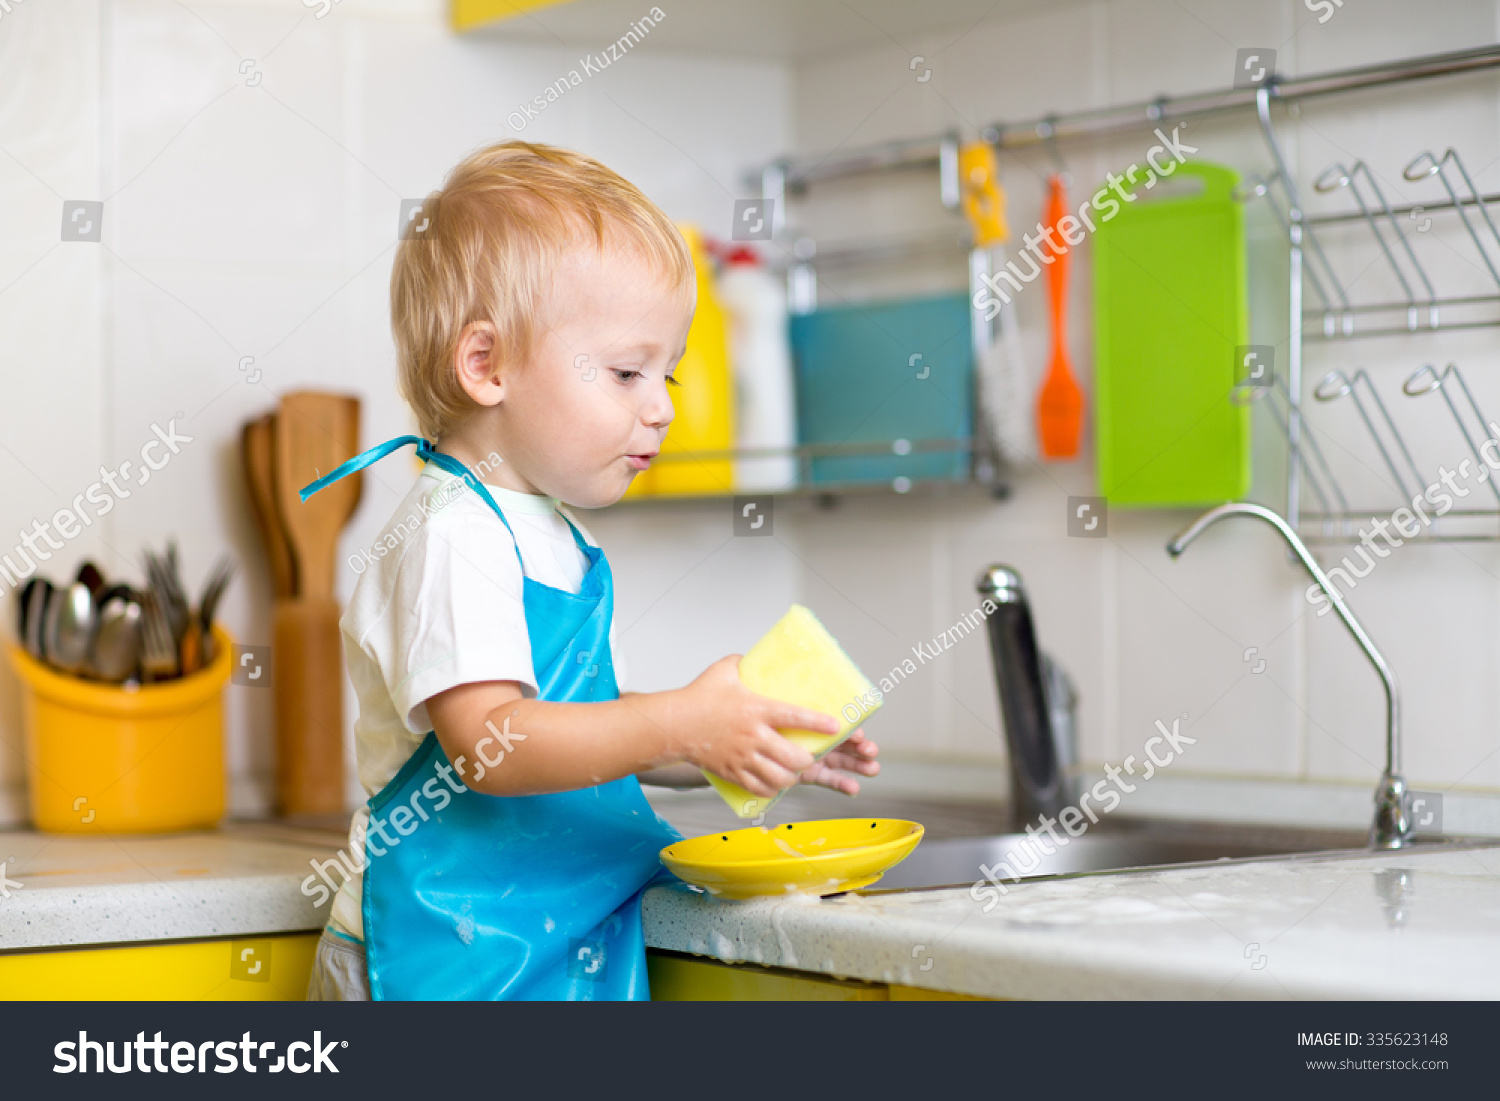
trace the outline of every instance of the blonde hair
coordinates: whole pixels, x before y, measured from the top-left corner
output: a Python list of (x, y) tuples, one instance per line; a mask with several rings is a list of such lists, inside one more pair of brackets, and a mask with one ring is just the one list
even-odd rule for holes
[(682, 237), (670, 220), (633, 185), (594, 159), (557, 147), (509, 140), (472, 154), (453, 169), (441, 188), (424, 199), (414, 227), (403, 229), (391, 276), (391, 324), (397, 354), (399, 391), (415, 413), (421, 434), (435, 441), (477, 406), (459, 384), (454, 359), (461, 332), (473, 321), (490, 321), (497, 333), (495, 362), (522, 364), (533, 354), (548, 293), (551, 270), (569, 250), (591, 241), (602, 250), (607, 242), (637, 251), (674, 287), (694, 287), (693, 260)]

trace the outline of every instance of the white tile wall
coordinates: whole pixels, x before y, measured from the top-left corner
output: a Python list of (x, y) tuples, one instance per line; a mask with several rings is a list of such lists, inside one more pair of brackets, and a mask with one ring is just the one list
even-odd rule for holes
[[(237, 427), (287, 389), (308, 384), (360, 393), (367, 445), (410, 429), (394, 390), (385, 301), (398, 200), (423, 195), (470, 149), (509, 136), (512, 107), (576, 65), (580, 50), (450, 35), (437, 2), (345, 0), (322, 20), (293, 0), (183, 5), (155, 0), (32, 0), (0, 18), (0, 357), (10, 400), (0, 403), (0, 533), (48, 515), (177, 413), (194, 441), (181, 457), (60, 555), (60, 573), (92, 554), (111, 569), (133, 569), (143, 541), (179, 536), (194, 583), (223, 549), (248, 564), (224, 611), (232, 632), (252, 642), (267, 639), (269, 590), (238, 470)], [(1377, 684), (1334, 618), (1309, 615), (1301, 578), (1269, 533), (1242, 524), (1217, 530), (1175, 564), (1161, 548), (1189, 513), (1114, 514), (1108, 541), (1065, 538), (1063, 497), (1092, 491), (1092, 455), (1023, 475), (1013, 498), (782, 503), (772, 539), (732, 539), (727, 507), (656, 503), (587, 517), (615, 566), (624, 643), (636, 688), (681, 684), (719, 654), (746, 648), (794, 598), (812, 605), (866, 670), (878, 676), (973, 607), (973, 575), (989, 561), (1009, 561), (1027, 578), (1043, 641), (1079, 683), (1084, 757), (1096, 764), (1136, 751), (1158, 720), (1186, 713), (1198, 742), (1173, 774), (1368, 782), (1379, 764), (1381, 714)], [(551, 106), (523, 134), (602, 156), (675, 215), (724, 236), (743, 169), (791, 148), (815, 151), (1228, 84), (1237, 46), (1274, 46), (1284, 72), (1306, 72), (1494, 41), (1496, 0), (1432, 3), (1420, 19), (1401, 3), (1347, 3), (1324, 26), (1300, 3), (1114, 1), (996, 13), (976, 27), (785, 64), (640, 49)], [(1406, 691), (1407, 774), (1420, 787), (1500, 788), (1496, 547), (1405, 547), (1356, 588), (1350, 600), (1389, 655)], [(1436, 198), (1436, 184), (1400, 182), (1400, 167), (1421, 147), (1459, 145), (1483, 188), (1500, 190), (1500, 78), (1487, 76), (1315, 104), (1282, 128), (1303, 186), (1330, 160), (1366, 157), (1396, 199)], [(871, 728), (896, 761), (992, 767), (1001, 754), (997, 709), (982, 641), (974, 637), (900, 686)], [(793, 215), (822, 241), (958, 231), (929, 179), (905, 178), (815, 191)], [(1500, 415), (1490, 333), (1310, 351), (1305, 372), (1368, 365), (1386, 394), (1423, 357), (1465, 362), (1479, 400)], [(233, 808), (247, 814), (267, 806), (272, 765), (269, 699), (244, 690), (230, 694)], [(1281, 248), (1267, 214), (1250, 210), (1252, 325), (1258, 340), (1278, 341), (1286, 326)], [(1393, 493), (1348, 407), (1312, 411), (1355, 503), (1383, 502)], [(962, 269), (928, 264), (919, 270), (841, 275), (824, 283), (830, 301), (962, 284)], [(1484, 290), (1488, 276), (1446, 222), (1416, 240), (1429, 267), (1455, 293)], [(1397, 398), (1424, 472), (1464, 457), (1439, 404)], [(398, 458), (371, 472), (343, 551), (372, 539), (414, 471)], [(1245, 120), (1215, 119), (1188, 129), (1205, 157), (1264, 172), (1265, 148)], [(20, 720), (15, 680), (0, 671), (0, 816), (19, 814)], [(1065, 149), (1078, 197), (1106, 171), (1138, 160), (1149, 143), (1132, 136)], [(1015, 229), (1038, 219), (1048, 158), (1041, 150), (1003, 158)], [(1394, 285), (1354, 237), (1329, 235), (1330, 253), (1361, 298), (1392, 295)], [(106, 199), (103, 246), (56, 243), (63, 198)], [(1091, 376), (1088, 248), (1074, 264), (1070, 343), (1085, 385)], [(1029, 362), (1038, 375), (1049, 353), (1042, 289), (1019, 297)], [(1256, 497), (1280, 504), (1276, 431), (1257, 422)], [(1312, 210), (1343, 209), (1347, 196), (1309, 197)], [(934, 76), (918, 85), (908, 60), (920, 53)]]
[[(92, 555), (109, 571), (136, 571), (141, 545), (177, 535), (194, 586), (225, 549), (248, 566), (227, 596), (223, 617), (238, 639), (269, 640), (269, 584), (239, 470), (238, 427), (289, 389), (312, 385), (361, 395), (366, 445), (412, 430), (394, 389), (386, 303), (399, 200), (424, 195), (470, 150), (517, 135), (504, 118), (514, 106), (578, 64), (581, 50), (454, 37), (438, 2), (342, 3), (321, 20), (299, 2), (192, 5), (142, 0), (19, 4), (0, 21), (0, 236), (0, 313), (8, 400), (0, 405), (0, 532), (46, 517), (94, 480), (99, 465), (133, 457), (152, 429), (174, 417), (193, 441), (177, 459), (58, 556), (56, 576)], [(524, 129), (525, 138), (574, 146), (614, 164), (671, 213), (726, 237), (740, 170), (789, 146), (789, 74), (777, 64), (639, 53), (589, 79)], [(796, 588), (786, 560), (764, 562), (696, 514), (619, 519), (621, 614), (642, 685), (680, 682), (768, 625)], [(230, 691), (232, 810), (252, 814), (269, 806), (273, 760), (269, 693)], [(364, 499), (344, 539), (345, 555), (375, 537), (417, 468), (400, 457), (367, 472)], [(19, 689), (8, 669), (0, 673), (0, 819), (22, 814)], [(105, 198), (103, 245), (57, 243), (62, 198)], [(346, 595), (356, 577), (346, 565), (337, 580)]]
[[(95, 198), (100, 194), (98, 4), (92, 0), (66, 0), (47, 10), (38, 5), (15, 5), (0, 24), (0, 241), (0, 333), (0, 375), (5, 385), (5, 400), (0, 401), (0, 493), (4, 515), (0, 553), (14, 555), (15, 530), (49, 518), (95, 479), (97, 467), (105, 461), (102, 353), (104, 307), (103, 256), (97, 245), (60, 242), (62, 201)], [(21, 713), (15, 682), (7, 664), (0, 676), (0, 816), (14, 819), (20, 811), (18, 782), (22, 771)], [(83, 530), (65, 553), (69, 559), (101, 552), (109, 533), (97, 524)], [(6, 616), (13, 617), (13, 601), (5, 600)]]
[[(1231, 521), (1172, 563), (1162, 547), (1191, 513), (1114, 513), (1107, 544), (1070, 540), (1063, 535), (1063, 497), (1090, 490), (1092, 455), (1022, 475), (1014, 500), (937, 514), (912, 501), (888, 502), (886, 524), (920, 523), (936, 549), (925, 569), (948, 582), (948, 609), (958, 606), (971, 571), (990, 559), (1013, 561), (1030, 582), (1042, 638), (1081, 683), (1083, 752), (1093, 763), (1118, 759), (1140, 746), (1156, 720), (1187, 712), (1197, 743), (1173, 773), (1369, 782), (1382, 762), (1383, 711), (1378, 681), (1332, 614), (1317, 619), (1301, 596), (1307, 583), (1270, 531)], [(803, 153), (958, 128), (972, 135), (981, 124), (1228, 86), (1237, 47), (1272, 46), (1282, 73), (1304, 73), (1495, 41), (1497, 8), (1494, 2), (1435, 4), (1426, 17), (1401, 4), (1345, 5), (1324, 25), (1302, 4), (1118, 2), (990, 19), (960, 38), (937, 34), (898, 44), (933, 68), (930, 84), (916, 86), (897, 45), (797, 66), (796, 134)], [(1494, 707), (1497, 550), (1473, 544), (1401, 548), (1349, 597), (1404, 685), (1407, 777), (1417, 786), (1495, 789), (1500, 750)], [(1500, 189), (1499, 81), (1492, 75), (1317, 102), (1281, 125), (1289, 160), (1309, 194), (1312, 177), (1333, 160), (1367, 158), (1394, 203), (1440, 197), (1437, 184), (1401, 181), (1400, 170), (1422, 148), (1458, 145), (1482, 189)], [(1311, 349), (1303, 368), (1310, 385), (1331, 367), (1368, 366), (1407, 431), (1426, 481), (1467, 455), (1439, 398), (1414, 401), (1397, 394), (1402, 378), (1424, 360), (1462, 362), (1482, 407), (1500, 411), (1490, 332)], [(861, 224), (897, 234), (913, 227), (948, 228), (934, 198), (908, 204), (908, 218), (892, 223), (880, 187), (830, 184), (795, 211), (794, 222), (819, 237), (842, 238)], [(1310, 412), (1353, 503), (1387, 513), (1399, 502), (1351, 405), (1331, 405)], [(1286, 331), (1285, 248), (1266, 211), (1248, 211), (1253, 332), (1257, 340), (1283, 343)], [(1493, 293), (1493, 283), (1455, 223), (1413, 238), (1425, 265), (1446, 294)], [(1260, 173), (1271, 167), (1253, 120), (1222, 117), (1193, 123), (1185, 133), (1203, 157)], [(1363, 237), (1330, 232), (1329, 252), (1356, 299), (1387, 300), (1400, 291)], [(1001, 156), (1014, 232), (1040, 219), (1047, 154), (1033, 150)], [(1141, 159), (1145, 135), (1064, 147), (1079, 197), (1105, 174)], [(932, 699), (921, 740), (927, 754), (994, 750)], [(1074, 263), (1070, 341), (1081, 376), (1090, 377), (1088, 246)], [(1255, 497), (1280, 507), (1284, 474), (1275, 428), (1257, 418)], [(1031, 369), (1038, 376), (1049, 355), (1045, 291), (1037, 287), (1018, 297)], [(874, 272), (835, 283), (843, 298), (889, 291), (891, 274)], [(983, 662), (966, 653), (947, 676), (984, 680)], [(1349, 210), (1348, 195), (1308, 195), (1311, 210)], [(850, 569), (861, 570), (878, 553), (849, 542)], [(993, 725), (994, 703), (976, 691), (974, 712)], [(934, 278), (925, 271), (907, 280), (908, 294), (927, 290)], [(884, 194), (910, 194), (919, 181), (891, 180)], [(886, 739), (912, 744), (905, 728)]]

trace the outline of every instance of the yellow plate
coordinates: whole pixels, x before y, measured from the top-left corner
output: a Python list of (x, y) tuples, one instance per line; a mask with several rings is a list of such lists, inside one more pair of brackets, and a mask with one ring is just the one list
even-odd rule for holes
[(923, 825), (909, 821), (892, 819), (851, 818), (791, 823), (773, 827), (753, 827), (678, 841), (660, 851), (662, 861), (675, 875), (716, 895), (734, 899), (796, 893), (827, 895), (860, 888), (876, 882), (883, 872), (909, 855), (923, 837)]

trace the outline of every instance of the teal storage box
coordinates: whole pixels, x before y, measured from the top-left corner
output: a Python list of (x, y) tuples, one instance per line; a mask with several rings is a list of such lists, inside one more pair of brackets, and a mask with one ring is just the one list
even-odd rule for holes
[[(822, 485), (890, 482), (894, 479), (964, 481), (969, 477), (973, 413), (973, 371), (969, 302), (963, 294), (819, 310), (790, 319), (790, 339), (796, 373), (799, 440), (806, 445), (886, 445), (883, 453), (813, 457), (810, 466), (811, 482)], [(890, 446), (896, 441), (952, 441), (953, 449), (897, 453)]]

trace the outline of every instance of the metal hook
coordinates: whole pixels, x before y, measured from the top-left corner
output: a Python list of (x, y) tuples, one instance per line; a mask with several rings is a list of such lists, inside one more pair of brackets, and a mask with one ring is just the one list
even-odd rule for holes
[[(1479, 424), (1482, 434), (1488, 425), (1456, 364), (1450, 363), (1440, 376), (1431, 364), (1421, 365), (1403, 384), (1402, 391), (1409, 396), (1416, 397), (1437, 391), (1441, 393), (1471, 453), (1482, 468), (1488, 466), (1481, 452), (1483, 444), (1476, 444), (1465, 423), (1445, 384), (1450, 379), (1458, 384)], [(1500, 502), (1500, 488), (1493, 477), (1486, 478), (1496, 499)]]
[[(1353, 335), (1353, 312), (1347, 295), (1312, 226), (1305, 221), (1301, 202), (1275, 133), (1270, 114), (1270, 88), (1262, 84), (1256, 91), (1257, 118), (1276, 167), (1275, 178), (1280, 182), (1288, 204), (1289, 235), (1294, 243), (1306, 242), (1309, 258), (1315, 258), (1322, 267), (1336, 295), (1343, 317), (1343, 332), (1345, 336)], [(1333, 300), (1328, 298), (1317, 280), (1312, 279), (1325, 303), (1324, 327), (1326, 336), (1334, 336), (1334, 321), (1332, 311), (1336, 308)], [(1308, 263), (1304, 273), (1311, 275), (1312, 267)]]
[(1327, 402), (1349, 395), (1352, 391), (1352, 385), (1347, 375), (1338, 370), (1332, 370), (1318, 383), (1314, 390), (1314, 396), (1318, 401)]
[[(1348, 502), (1324, 455), (1310, 424), (1305, 419), (1301, 426), (1301, 437), (1307, 448), (1297, 447), (1297, 460), (1309, 484), (1322, 506), (1324, 514), (1323, 526), (1325, 535), (1330, 534), (1332, 518), (1336, 511), (1342, 519), (1344, 534), (1348, 534), (1352, 527)], [(1237, 383), (1231, 390), (1229, 397), (1232, 404), (1243, 407), (1261, 402), (1290, 446), (1291, 440), (1289, 417), (1291, 407), (1290, 394), (1283, 379), (1273, 371), (1270, 386), (1253, 385), (1246, 382)], [(1308, 459), (1309, 452), (1315, 458), (1339, 506), (1337, 511), (1333, 506), (1319, 476)], [(1288, 410), (1285, 416), (1278, 408), (1275, 401), (1265, 399), (1274, 390)]]
[[(1245, 177), (1235, 184), (1231, 192), (1232, 197), (1236, 202), (1247, 203), (1255, 198), (1269, 197), (1269, 184), (1262, 176), (1252, 174)], [(1277, 210), (1278, 218), (1281, 213)]]
[(1050, 116), (1036, 125), (1036, 133), (1043, 143), (1053, 164), (1054, 172), (1061, 180), (1065, 188), (1071, 188), (1073, 181), (1073, 176), (1058, 149), (1056, 134), (1056, 116)]
[(1500, 246), (1500, 234), (1491, 218), (1481, 195), (1473, 183), (1455, 149), (1450, 147), (1439, 159), (1430, 150), (1419, 153), (1403, 170), (1403, 178), (1413, 182), (1436, 175), (1442, 183), (1476, 248), (1496, 283), (1500, 285), (1500, 273), (1482, 243), (1467, 214), (1455, 188), (1442, 167), (1451, 160), (1470, 192), (1472, 203), (1478, 208), (1498, 246)]
[[(1403, 384), (1403, 392), (1414, 397), (1429, 393), (1441, 387), (1442, 383), (1440, 378), (1432, 365), (1428, 364), (1417, 369)], [(1417, 382), (1425, 377), (1424, 382)]]
[(1334, 164), (1317, 177), (1313, 185), (1314, 190), (1319, 193), (1329, 193), (1333, 191), (1350, 185), (1351, 181), (1347, 171), (1338, 164)]
[(1414, 495), (1407, 490), (1404, 478), (1398, 469), (1368, 412), (1357, 388), (1358, 382), (1363, 381), (1368, 395), (1375, 405), (1396, 446), (1400, 451), (1415, 481), (1417, 496), (1422, 492), (1422, 478), (1401, 435), (1366, 371), (1362, 368), (1357, 370), (1352, 377), (1337, 369), (1328, 372), (1314, 389), (1314, 399), (1326, 403), (1348, 396), (1353, 398), (1356, 408), (1405, 502)]
[(1406, 297), (1407, 303), (1407, 328), (1414, 333), (1417, 329), (1417, 309), (1415, 295), (1411, 286), (1386, 241), (1356, 181), (1362, 176), (1373, 193), (1381, 211), (1404, 250), (1409, 262), (1427, 291), (1429, 324), (1435, 330), (1439, 324), (1436, 292), (1415, 254), (1375, 177), (1363, 161), (1356, 161), (1350, 169), (1336, 163), (1320, 174), (1314, 183), (1314, 191), (1326, 193), (1345, 188), (1351, 192), (1363, 218), (1387, 260)]
[[(1256, 198), (1265, 198), (1268, 206), (1282, 231), (1290, 237), (1292, 228), (1290, 221), (1277, 204), (1271, 192), (1271, 186), (1276, 180), (1275, 175), (1270, 179), (1257, 175), (1249, 175), (1234, 186), (1230, 194), (1235, 201), (1247, 203)], [(1308, 264), (1303, 270), (1304, 278), (1311, 284), (1324, 306), (1324, 329), (1327, 336), (1333, 336), (1335, 314), (1333, 302), (1317, 275), (1315, 268)]]
[(939, 172), (940, 200), (946, 209), (956, 210), (960, 207), (962, 199), (962, 189), (959, 177), (959, 139), (957, 133), (950, 133), (941, 140), (939, 147)]

